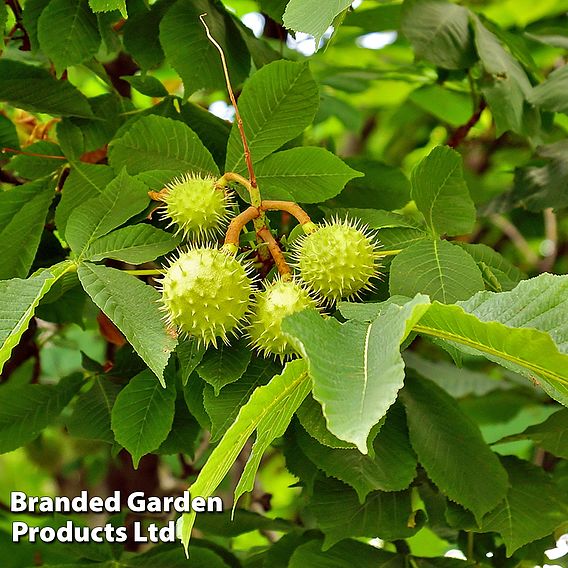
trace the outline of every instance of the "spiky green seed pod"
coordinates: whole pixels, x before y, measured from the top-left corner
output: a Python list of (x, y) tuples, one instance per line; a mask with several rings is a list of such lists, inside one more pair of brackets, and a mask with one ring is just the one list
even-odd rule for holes
[(371, 279), (377, 275), (379, 267), (377, 246), (359, 222), (338, 219), (326, 223), (315, 232), (300, 239), (294, 251), (296, 265), (304, 282), (319, 295), (328, 300), (333, 301), (348, 297), (356, 297), (365, 290), (372, 288)]
[(171, 225), (177, 226), (177, 233), (182, 233), (185, 238), (192, 238), (202, 241), (213, 237), (223, 230), (226, 225), (229, 215), (230, 200), (222, 189), (215, 188), (216, 179), (211, 176), (202, 176), (189, 173), (173, 180), (165, 187), (163, 217), (171, 219)]
[(293, 338), (282, 331), (282, 321), (287, 316), (307, 308), (316, 307), (316, 303), (302, 286), (293, 281), (286, 281), (278, 279), (267, 285), (265, 289), (257, 294), (252, 309), (251, 322), (248, 328), (247, 332), (251, 340), (251, 345), (266, 355), (275, 355), (282, 359), (297, 352), (294, 346)]
[(252, 281), (247, 272), (247, 267), (233, 257), (217, 249), (202, 247), (183, 252), (168, 268), (162, 281), (162, 302), (168, 324), (176, 326), (179, 331), (197, 339), (200, 344), (217, 346), (217, 338), (228, 343), (228, 333), (236, 334), (246, 318), (249, 309), (252, 290)]

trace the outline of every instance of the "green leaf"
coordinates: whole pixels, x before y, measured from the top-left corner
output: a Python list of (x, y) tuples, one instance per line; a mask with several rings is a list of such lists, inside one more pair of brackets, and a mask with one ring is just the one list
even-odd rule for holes
[(290, 562), (286, 564), (286, 568), (353, 568), (355, 558), (357, 568), (376, 568), (380, 566), (386, 566), (388, 562), (395, 558), (395, 554), (352, 539), (345, 539), (326, 550), (322, 551), (322, 543), (318, 540), (312, 540), (297, 547), (291, 555)]
[(31, 180), (35, 180), (41, 178), (46, 177), (65, 165), (66, 161), (56, 157), (63, 157), (60, 147), (55, 143), (43, 140), (41, 140), (26, 147), (26, 152), (33, 154), (40, 154), (46, 156), (55, 156), (55, 158), (23, 154), (14, 156), (5, 168), (10, 171), (16, 172), (20, 177)]
[(345, 26), (354, 26), (362, 28), (366, 31), (371, 32), (399, 30), (401, 21), (401, 8), (403, 7), (399, 4), (389, 4), (373, 7), (368, 7), (362, 6), (356, 10), (349, 12), (343, 24)]
[(411, 195), (417, 206), (424, 216), (427, 224), (434, 235), (447, 235), (452, 236), (470, 233), (473, 229), (476, 218), (476, 211), (463, 175), (462, 157), (454, 150), (445, 146), (436, 146), (428, 156), (419, 163), (412, 173), (411, 180), (412, 188)]
[(146, 186), (128, 175), (124, 168), (119, 175), (111, 182), (99, 196), (91, 199), (74, 209), (69, 217), (66, 229), (66, 238), (73, 252), (79, 257), (84, 257), (89, 247), (99, 238), (107, 234), (147, 207), (149, 201)]
[[(300, 134), (312, 122), (318, 107), (318, 87), (311, 74), (307, 63), (299, 63), (288, 61), (276, 61), (265, 66), (254, 74), (246, 83), (239, 99), (239, 107), (253, 162), (259, 162), (287, 142)], [(243, 148), (237, 125), (234, 123), (229, 138), (225, 170), (241, 173), (246, 171)]]
[(323, 549), (325, 551), (338, 542), (349, 537), (359, 537), (380, 538), (384, 540), (396, 540), (410, 537), (419, 529), (424, 520), (422, 516), (418, 520), (412, 509), (410, 492), (386, 492), (376, 491), (369, 494), (362, 505), (359, 501), (356, 492), (342, 482), (328, 478), (324, 481), (316, 481), (313, 495), (309, 504), (309, 509), (315, 516), (319, 527), (325, 534)]
[(49, 0), (27, 0), (23, 7), (23, 23), (30, 39), (32, 53), (36, 53), (39, 49), (39, 43), (37, 35), (37, 28), (39, 17), (49, 2)]
[(197, 439), (201, 431), (201, 428), (196, 418), (191, 415), (189, 411), (183, 395), (178, 393), (175, 403), (175, 410), (174, 417), (171, 429), (167, 437), (159, 447), (156, 453), (163, 454), (175, 454), (184, 453), (193, 456)]
[(0, 265), (0, 280), (16, 277), (24, 278), (28, 275), (38, 248), (43, 231), (48, 210), (54, 195), (54, 187), (50, 181), (45, 179), (15, 187), (9, 190), (0, 192), (0, 241), (5, 244), (2, 253), (2, 261)]
[(454, 399), (431, 381), (410, 377), (406, 382), (401, 395), (406, 411), (411, 443), (428, 475), (444, 494), (473, 512), (478, 520), (486, 513), (494, 508), (506, 495), (508, 486), (508, 477), (497, 457), (485, 443), (477, 425), (459, 409)]
[(474, 244), (459, 242), (455, 243), (464, 249), (474, 259), (479, 266), (483, 264), (491, 269), (492, 274), (496, 277), (501, 288), (499, 291), (507, 291), (512, 289), (522, 280), (527, 276), (495, 250), (483, 244)]
[(303, 32), (315, 37), (316, 49), (323, 35), (338, 15), (351, 6), (351, 0), (335, 0), (323, 3), (318, 0), (290, 0), (287, 5), (283, 17), (284, 26), (297, 32)]
[(160, 98), (163, 97), (168, 96), (168, 92), (164, 85), (155, 77), (148, 75), (141, 76), (142, 75), (128, 76), (120, 77), (130, 83), (134, 89), (147, 96)]
[(482, 84), (482, 91), (491, 109), (497, 128), (496, 136), (499, 136), (509, 129), (520, 134), (525, 134), (525, 101), (532, 91), (532, 86), (523, 68), (500, 43), (496, 36), (487, 29), (476, 16), (470, 16), (474, 30), (476, 47), (484, 69), (487, 75)]
[(155, 68), (162, 64), (165, 56), (159, 40), (159, 26), (161, 21), (169, 7), (174, 3), (174, 0), (159, 0), (154, 3), (146, 10), (140, 10), (140, 12), (130, 16), (123, 28), (123, 42), (128, 54), (129, 52), (142, 69), (150, 69)]
[(465, 300), (485, 287), (481, 273), (476, 263), (470, 255), (462, 249), (445, 240), (422, 240), (405, 249), (393, 259), (390, 268), (389, 288), (391, 295), (398, 295), (411, 297), (417, 293), (428, 294), (432, 300), (437, 300), (444, 303), (453, 303), (458, 300)]
[(7, 117), (3, 115), (0, 115), (0, 147), (5, 148), (20, 149), (20, 144), (15, 124)]
[(89, 0), (89, 5), (93, 12), (110, 12), (115, 10), (119, 11), (124, 19), (128, 17), (126, 5), (126, 0)]
[(134, 467), (137, 468), (141, 457), (157, 449), (167, 437), (172, 425), (174, 417), (176, 394), (175, 385), (170, 381), (164, 388), (156, 381), (153, 373), (148, 370), (140, 373), (130, 380), (126, 386), (118, 395), (112, 409), (111, 424), (117, 442), (127, 449), (132, 456)]
[(536, 156), (546, 161), (545, 165), (529, 166), (517, 169), (512, 197), (515, 203), (533, 211), (538, 211), (550, 207), (558, 209), (568, 206), (568, 141), (566, 139), (537, 148)]
[(158, 304), (160, 296), (159, 292), (132, 276), (115, 269), (84, 262), (78, 269), (78, 275), (85, 290), (96, 304), (113, 322), (124, 335), (138, 354), (159, 379), (165, 388), (163, 373), (171, 352), (175, 349), (176, 340), (167, 332)]
[(85, 259), (93, 261), (98, 261), (108, 258), (114, 259), (133, 264), (140, 264), (154, 260), (179, 246), (181, 239), (171, 234), (147, 224), (138, 224), (116, 230), (92, 242), (85, 252)]
[(528, 97), (529, 102), (548, 111), (568, 113), (568, 64), (552, 72), (544, 82), (534, 88)]
[(529, 427), (519, 434), (506, 437), (499, 442), (505, 442), (528, 439), (533, 441), (536, 445), (545, 450), (558, 457), (568, 459), (568, 409), (562, 409), (553, 414), (543, 422)]
[(41, 299), (61, 276), (73, 266), (67, 260), (25, 280), (15, 279), (0, 281), (0, 372), (9, 357), (12, 351), (19, 342), (22, 335), (26, 330)]
[(211, 440), (214, 444), (223, 436), (236, 419), (241, 407), (246, 404), (257, 387), (267, 384), (279, 371), (278, 365), (267, 359), (261, 359), (255, 358), (251, 363), (243, 376), (237, 381), (226, 386), (216, 395), (212, 386), (206, 385), (203, 394), (203, 403), (211, 421)]
[(197, 368), (197, 372), (199, 376), (214, 388), (215, 397), (217, 396), (223, 387), (240, 379), (245, 372), (251, 360), (252, 353), (245, 340), (240, 340), (229, 346), (223, 345), (216, 349), (211, 348), (207, 350)]
[(218, 51), (208, 38), (199, 18), (200, 14), (207, 14), (205, 20), (213, 36), (225, 53), (232, 83), (236, 86), (242, 83), (248, 75), (250, 68), (250, 54), (230, 14), (223, 9), (221, 5), (207, 0), (194, 0), (190, 2), (180, 0), (169, 9), (160, 24), (160, 41), (169, 63), (183, 79), (185, 98), (199, 89), (225, 89), (225, 80)]
[(101, 194), (105, 188), (115, 177), (114, 171), (109, 166), (90, 164), (84, 164), (80, 162), (75, 162), (71, 164), (71, 171), (63, 186), (62, 196), (56, 210), (55, 219), (58, 230), (64, 234), (69, 217), (74, 210), (88, 200)]
[(187, 339), (179, 341), (175, 351), (179, 359), (182, 383), (185, 387), (188, 381), (190, 376), (201, 361), (205, 353), (205, 347), (199, 343), (195, 338), (188, 338)]
[(200, 515), (196, 523), (196, 528), (204, 533), (228, 537), (233, 537), (253, 531), (278, 531), (282, 532), (291, 530), (293, 526), (290, 522), (279, 518), (273, 519), (248, 510), (240, 509), (236, 509), (233, 516), (228, 510), (214, 515)]
[(195, 133), (186, 125), (182, 122), (159, 116), (146, 116), (137, 120), (126, 132), (123, 136), (112, 141), (109, 147), (109, 160), (112, 167), (117, 171), (125, 167), (131, 175), (150, 170), (171, 170), (181, 173), (190, 172), (204, 174), (218, 174), (218, 169), (209, 152), (203, 145)]
[(38, 36), (41, 49), (53, 62), (59, 77), (67, 67), (79, 64), (89, 59), (97, 53), (101, 42), (101, 38), (98, 30), (97, 19), (90, 8), (88, 0), (51, 0), (38, 19)]
[(318, 203), (337, 195), (349, 180), (362, 175), (349, 167), (339, 158), (323, 148), (301, 147), (275, 153), (269, 156), (256, 165), (255, 171), (259, 186), (265, 199), (282, 199), (305, 203)]
[(443, 0), (405, 0), (402, 11), (401, 30), (411, 43), (417, 56), (427, 60), (442, 68), (449, 69), (463, 69), (471, 66), (476, 60), (472, 37), (469, 28), (469, 11), (465, 8)]
[(71, 436), (84, 439), (100, 440), (112, 444), (116, 442), (111, 427), (111, 411), (118, 394), (123, 386), (113, 381), (108, 376), (96, 376), (92, 381), (91, 388), (77, 398), (73, 413), (66, 421), (66, 425)]
[(427, 313), (415, 327), (415, 331), (447, 341), (464, 352), (483, 355), (487, 358), (525, 376), (535, 379), (551, 397), (568, 407), (568, 329), (565, 325), (564, 306), (568, 284), (568, 277), (545, 274), (523, 281), (513, 291), (500, 293), (482, 292), (477, 294), (468, 301), (452, 306), (446, 306), (435, 302)]
[(566, 496), (540, 468), (511, 456), (502, 459), (509, 476), (511, 486), (504, 500), (492, 511), (485, 516), (480, 524), (482, 532), (498, 532), (505, 542), (508, 558), (522, 546), (528, 543), (548, 535), (565, 522), (568, 517), (568, 505)]
[(399, 168), (392, 167), (381, 162), (364, 158), (351, 158), (346, 161), (349, 166), (364, 174), (364, 177), (356, 178), (350, 181), (342, 192), (330, 201), (329, 205), (334, 207), (359, 208), (371, 210), (378, 209), (392, 210), (403, 207), (410, 199), (410, 185), (408, 180)]
[(59, 415), (81, 386), (82, 378), (80, 374), (76, 374), (63, 379), (56, 385), (49, 385), (31, 384), (0, 390), (0, 406), (2, 410), (0, 417), (0, 454), (9, 452), (35, 439), (43, 429)]
[(510, 384), (502, 380), (492, 378), (487, 374), (471, 370), (464, 367), (458, 368), (454, 365), (443, 360), (435, 361), (429, 360), (412, 351), (408, 350), (404, 354), (404, 359), (407, 367), (413, 369), (423, 377), (432, 381), (452, 396), (456, 398), (465, 398), (473, 395), (480, 397), (496, 390), (504, 390), (511, 388)]
[(378, 423), (395, 400), (404, 380), (404, 364), (400, 352), (400, 346), (409, 334), (412, 327), (428, 309), (429, 299), (420, 295), (402, 306), (391, 304), (371, 323), (349, 322), (342, 324), (331, 318), (325, 319), (313, 310), (306, 310), (285, 319), (283, 329), (298, 339), (309, 362), (309, 371), (314, 383), (313, 396), (322, 406), (329, 430), (340, 439), (354, 443), (362, 454), (367, 454), (367, 438), (374, 425)]
[(87, 99), (82, 93), (67, 81), (57, 80), (47, 71), (38, 67), (7, 59), (0, 59), (0, 99), (20, 108), (31, 111), (63, 116), (75, 116), (87, 118), (92, 118), (93, 114)]
[(296, 439), (301, 449), (312, 462), (328, 476), (338, 479), (354, 488), (362, 504), (369, 492), (376, 490), (389, 491), (399, 491), (407, 488), (415, 477), (417, 461), (409, 442), (404, 413), (400, 407), (394, 406), (389, 410), (384, 424), (373, 442), (374, 456), (363, 455), (356, 449), (336, 449), (324, 446), (316, 441), (301, 428), (296, 429)]
[[(291, 419), (294, 413), (311, 388), (311, 382), (302, 359), (287, 364), (281, 375), (277, 375), (266, 385), (256, 389), (246, 405), (241, 408), (237, 417), (221, 441), (212, 452), (206, 464), (201, 470), (197, 479), (190, 487), (192, 496), (209, 497), (219, 485), (234, 463), (248, 439), (257, 430), (257, 438), (235, 494), (235, 504), (240, 490), (252, 483), (262, 452), (275, 437), (281, 435)], [(187, 549), (196, 515), (193, 511), (184, 515), (179, 522), (178, 529), (183, 545)]]

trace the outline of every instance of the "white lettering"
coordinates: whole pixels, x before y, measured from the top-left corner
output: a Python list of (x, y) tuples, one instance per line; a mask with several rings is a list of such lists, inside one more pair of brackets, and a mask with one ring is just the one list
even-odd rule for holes
[(10, 493), (10, 511), (15, 513), (27, 511), (27, 497), (25, 493), (20, 491), (14, 491)]
[(139, 512), (137, 513), (147, 512), (145, 508), (144, 496), (144, 492), (135, 492), (128, 496), (127, 504), (128, 508), (133, 512)]
[(29, 527), (25, 522), (18, 521), (12, 523), (12, 542), (19, 542), (21, 537), (27, 534)]

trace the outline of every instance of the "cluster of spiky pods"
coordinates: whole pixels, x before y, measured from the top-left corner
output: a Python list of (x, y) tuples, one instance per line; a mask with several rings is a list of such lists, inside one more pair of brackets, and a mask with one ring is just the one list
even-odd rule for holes
[[(237, 335), (244, 329), (253, 347), (266, 355), (275, 355), (282, 359), (297, 353), (298, 349), (291, 337), (282, 330), (282, 321), (287, 316), (307, 308), (320, 308), (331, 305), (339, 299), (356, 297), (371, 287), (380, 267), (378, 243), (358, 221), (337, 219), (317, 226), (296, 203), (280, 201), (263, 201), (252, 199), (254, 205), (234, 217), (236, 206), (228, 186), (229, 182), (235, 181), (252, 190), (250, 182), (236, 174), (226, 174), (218, 180), (209, 176), (188, 174), (172, 181), (154, 198), (163, 201), (162, 214), (190, 244), (172, 259), (162, 281), (162, 306), (168, 325), (206, 345), (217, 345), (218, 340), (228, 343), (229, 335)], [(255, 229), (262, 246), (266, 246), (280, 273), (260, 289), (250, 260), (239, 254), (240, 234), (246, 223), (255, 222)], [(287, 211), (297, 218), (305, 233), (292, 243), (290, 254), (293, 261), (291, 268), (266, 223), (264, 213), (268, 210)], [(220, 248), (211, 243), (226, 229), (225, 244)]]

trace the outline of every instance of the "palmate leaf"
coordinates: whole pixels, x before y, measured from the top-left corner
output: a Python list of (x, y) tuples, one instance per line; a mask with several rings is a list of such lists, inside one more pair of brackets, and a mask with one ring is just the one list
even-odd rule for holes
[(0, 62), (0, 100), (8, 102), (16, 107), (35, 112), (39, 112), (62, 116), (74, 116), (88, 118), (93, 118), (92, 110), (86, 97), (76, 88), (67, 81), (57, 80), (47, 71), (38, 67), (3, 58)]
[(38, 36), (41, 49), (54, 63), (59, 77), (67, 67), (81, 63), (95, 55), (99, 48), (101, 39), (97, 24), (97, 18), (89, 6), (88, 0), (51, 0), (38, 19)]
[(342, 324), (331, 318), (325, 319), (313, 310), (306, 310), (285, 319), (282, 328), (298, 340), (309, 363), (309, 370), (314, 382), (313, 396), (322, 406), (329, 431), (342, 440), (354, 443), (362, 454), (367, 454), (367, 438), (374, 425), (378, 423), (395, 400), (404, 380), (404, 363), (400, 353), (400, 346), (410, 332), (413, 326), (428, 309), (429, 301), (426, 296), (419, 295), (402, 306), (391, 304), (370, 323), (352, 321)]
[(89, 6), (93, 12), (110, 12), (116, 10), (120, 11), (121, 15), (125, 18), (128, 17), (126, 5), (126, 0), (89, 0)]
[(475, 207), (463, 176), (462, 158), (457, 152), (448, 147), (438, 146), (433, 149), (427, 157), (422, 160), (412, 172), (411, 181), (411, 196), (435, 236), (446, 234), (452, 236), (470, 233), (473, 229), (476, 217)]
[(430, 309), (414, 328), (417, 332), (447, 341), (466, 353), (481, 354), (489, 359), (538, 382), (551, 397), (568, 407), (568, 323), (565, 316), (568, 285), (568, 277), (543, 274), (535, 278), (523, 281), (513, 290), (501, 293), (481, 292), (467, 301), (448, 306), (434, 302)]
[(85, 251), (85, 259), (93, 261), (98, 261), (108, 258), (134, 264), (140, 264), (154, 260), (159, 257), (164, 255), (180, 245), (181, 238), (147, 224), (138, 224), (116, 230), (93, 241)]
[(64, 261), (25, 280), (17, 278), (0, 282), (0, 372), (10, 356), (13, 349), (19, 342), (22, 335), (26, 330), (40, 301), (58, 279), (75, 266), (70, 261)]
[(255, 170), (259, 186), (265, 199), (282, 199), (305, 203), (318, 203), (331, 198), (338, 194), (349, 180), (363, 175), (349, 167), (339, 158), (330, 152), (322, 148), (301, 147), (283, 151), (272, 154), (257, 164)]
[(165, 388), (163, 373), (171, 352), (175, 349), (176, 341), (167, 331), (158, 304), (160, 295), (157, 290), (138, 279), (119, 270), (84, 262), (78, 269), (79, 278), (83, 287), (95, 303), (111, 320), (125, 336), (134, 349), (158, 378)]
[(84, 258), (87, 250), (96, 239), (105, 235), (125, 222), (133, 216), (146, 208), (149, 202), (146, 186), (130, 176), (124, 170), (111, 182), (99, 196), (89, 200), (75, 209), (69, 218), (66, 230), (66, 238), (73, 252), (80, 258)]
[(450, 498), (472, 511), (478, 520), (486, 513), (494, 508), (506, 495), (508, 484), (507, 474), (500, 464), (498, 459), (484, 441), (477, 425), (462, 412), (451, 397), (431, 381), (411, 377), (406, 380), (401, 396), (406, 409), (410, 440), (419, 460), (434, 483)]
[(157, 449), (167, 437), (172, 425), (174, 417), (176, 396), (175, 382), (169, 381), (164, 389), (155, 379), (154, 375), (151, 371), (147, 370), (136, 375), (118, 395), (112, 410), (111, 419), (111, 425), (117, 442), (127, 449), (132, 456), (134, 467), (137, 468), (141, 457), (150, 452)]
[[(291, 420), (292, 416), (311, 388), (311, 383), (303, 360), (297, 360), (287, 364), (281, 375), (277, 375), (266, 385), (257, 389), (246, 404), (241, 409), (237, 417), (221, 441), (212, 452), (206, 464), (201, 470), (197, 479), (190, 487), (191, 496), (209, 497), (219, 485), (234, 463), (246, 442), (253, 433), (257, 430), (257, 438), (252, 453), (235, 494), (235, 502), (240, 491), (246, 489), (253, 481), (263, 451), (276, 437), (281, 435)], [(178, 522), (178, 533), (186, 550), (189, 542), (196, 515), (193, 511), (184, 515)]]
[(298, 32), (303, 32), (314, 36), (317, 49), (321, 38), (326, 31), (332, 24), (337, 16), (351, 5), (351, 0), (334, 0), (323, 3), (318, 0), (290, 0), (287, 5), (283, 17), (283, 22), (285, 27)]
[(411, 297), (417, 293), (428, 294), (432, 300), (437, 300), (444, 303), (452, 303), (458, 300), (465, 300), (485, 287), (481, 272), (476, 263), (470, 255), (462, 249), (445, 240), (420, 240), (420, 241), (405, 249), (395, 257), (390, 266), (389, 288), (391, 295), (399, 295)]
[(0, 407), (2, 411), (0, 415), (0, 454), (11, 451), (35, 439), (44, 428), (56, 418), (79, 390), (83, 381), (81, 374), (75, 374), (63, 379), (56, 385), (29, 384), (0, 390)]
[(109, 161), (114, 170), (119, 170), (124, 166), (131, 175), (150, 170), (172, 170), (179, 174), (189, 172), (204, 174), (218, 174), (218, 169), (211, 155), (193, 131), (183, 122), (164, 117), (151, 115), (140, 118), (120, 137), (112, 141), (109, 146)]
[[(265, 66), (254, 74), (246, 83), (239, 99), (239, 108), (253, 161), (259, 162), (287, 142), (300, 134), (313, 120), (319, 103), (318, 88), (306, 63), (299, 63), (288, 61), (276, 61)], [(236, 122), (234, 123), (229, 138), (225, 171), (245, 172), (246, 168), (242, 143)]]
[(15, 187), (8, 191), (0, 191), (0, 241), (10, 245), (4, 247), (0, 267), (0, 280), (16, 277), (24, 278), (28, 275), (38, 248), (43, 231), (48, 209), (54, 196), (54, 184), (49, 180), (45, 179)]

